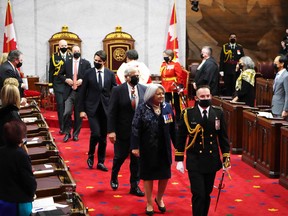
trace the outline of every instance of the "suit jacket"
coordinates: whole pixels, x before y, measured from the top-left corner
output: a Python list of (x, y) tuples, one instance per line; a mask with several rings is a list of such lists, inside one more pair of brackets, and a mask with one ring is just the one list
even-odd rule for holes
[[(65, 79), (69, 78), (73, 80), (73, 58), (69, 58), (61, 69), (59, 73), (59, 76), (62, 81), (65, 85), (65, 87), (63, 95), (64, 100), (66, 100), (73, 90), (71, 86), (66, 83), (65, 83)], [(85, 59), (80, 58), (79, 61), (79, 65), (78, 69), (77, 80), (80, 79), (84, 80), (83, 79), (85, 74), (85, 71), (91, 68), (91, 66), (90, 62)], [(81, 86), (79, 86), (76, 91), (79, 92), (81, 88)]]
[[(59, 52), (54, 54), (53, 53), (54, 58), (54, 62), (52, 57), (51, 55), (49, 67), (49, 83), (52, 83), (54, 91), (61, 93), (65, 92), (64, 91), (65, 86), (63, 81), (60, 78), (59, 74), (61, 69), (64, 65), (65, 62), (60, 53)], [(72, 59), (72, 54), (68, 52), (66, 54), (66, 62), (68, 59)]]
[[(222, 167), (222, 163), (220, 158), (219, 145), (222, 153), (230, 153), (230, 148), (226, 129), (227, 130), (225, 121), (224, 117), (224, 113), (220, 107), (210, 106), (208, 118), (208, 122), (204, 128), (204, 144), (202, 138), (202, 134), (200, 131), (197, 135), (196, 140), (193, 146), (186, 150), (186, 167), (190, 172), (190, 170), (195, 171), (202, 173), (210, 173), (218, 171)], [(183, 161), (184, 157), (185, 145), (186, 147), (187, 136), (189, 136), (188, 144), (190, 144), (195, 135), (190, 135), (184, 120), (184, 115), (182, 115), (178, 126), (178, 131), (176, 141), (176, 146), (175, 161)], [(193, 129), (195, 128), (197, 124), (203, 125), (203, 119), (199, 107), (195, 105), (195, 107), (186, 109), (187, 113), (189, 126)]]
[(19, 72), (15, 70), (11, 64), (7, 61), (0, 66), (0, 90), (2, 89), (5, 79), (10, 78), (15, 78), (17, 79), (19, 83), (19, 89), (21, 98), (22, 97), (24, 97), (24, 90), (25, 89), (21, 88), (21, 83), (22, 85), (23, 81), (19, 74)]
[(214, 58), (213, 57), (209, 57), (211, 58), (206, 59), (205, 63), (202, 65), (200, 69), (196, 71), (195, 80), (197, 87), (201, 86), (202, 85), (206, 85), (210, 86), (212, 96), (213, 95), (217, 95), (218, 93), (218, 82), (219, 72), (218, 65)]
[[(131, 102), (130, 96), (129, 94), (128, 83), (125, 82), (125, 83), (113, 88), (111, 97), (110, 97), (108, 117), (108, 133), (112, 132), (116, 132), (117, 139), (129, 139), (131, 134), (131, 132), (132, 122), (135, 111), (132, 107)], [(139, 99), (138, 106), (142, 103), (143, 103), (144, 94), (147, 87), (143, 85), (139, 84), (135, 87), (137, 87), (138, 95)]]
[(100, 103), (102, 103), (102, 105), (105, 111), (106, 115), (108, 115), (108, 109), (109, 101), (111, 94), (112, 88), (117, 85), (115, 77), (114, 72), (105, 67), (104, 70), (104, 84), (101, 90), (100, 88), (97, 80), (96, 73), (96, 69), (95, 67), (87, 70), (85, 73), (81, 89), (80, 88), (79, 111), (82, 112), (86, 112), (89, 118), (89, 116), (94, 116)]
[(237, 43), (235, 45), (235, 49), (232, 49), (230, 43), (227, 43), (223, 45), (220, 55), (220, 71), (224, 71), (224, 75), (231, 75), (235, 73), (236, 64), (238, 63), (239, 59), (245, 55), (244, 52), (242, 45), (241, 45)]
[(288, 73), (286, 69), (284, 69), (284, 70), (280, 76), (273, 82), (275, 82), (274, 85), (272, 101), (272, 113), (276, 115), (281, 115), (282, 113), (282, 111), (288, 111)]
[(7, 202), (12, 202), (16, 203), (23, 202), (32, 202), (34, 195), (36, 191), (37, 183), (34, 176), (32, 172), (32, 168), (30, 159), (26, 152), (20, 147), (16, 147), (14, 148), (5, 146), (0, 148), (0, 168), (2, 177), (0, 179), (0, 200), (3, 200)]

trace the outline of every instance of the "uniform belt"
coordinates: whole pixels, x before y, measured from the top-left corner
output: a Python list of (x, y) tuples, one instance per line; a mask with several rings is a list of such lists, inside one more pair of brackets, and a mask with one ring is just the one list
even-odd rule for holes
[(225, 63), (232, 64), (237, 64), (239, 62), (234, 60), (233, 60), (229, 60)]
[(171, 77), (165, 78), (166, 77), (162, 78), (162, 80), (167, 81), (176, 81), (177, 79), (177, 77)]

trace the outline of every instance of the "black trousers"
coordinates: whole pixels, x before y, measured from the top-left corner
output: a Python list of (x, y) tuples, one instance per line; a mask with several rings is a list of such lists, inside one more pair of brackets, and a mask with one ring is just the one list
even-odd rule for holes
[(116, 139), (116, 141), (114, 144), (114, 154), (112, 172), (111, 179), (116, 179), (122, 165), (125, 161), (128, 156), (130, 155), (130, 183), (132, 188), (137, 186), (140, 180), (139, 173), (139, 158), (133, 155), (130, 149), (130, 140), (124, 140)]
[(180, 99), (178, 93), (174, 92), (173, 93), (171, 92), (166, 92), (165, 95), (165, 102), (170, 103), (171, 103), (175, 110), (175, 114), (176, 120), (177, 122), (180, 118), (181, 111), (180, 104)]
[(55, 91), (55, 90), (54, 88), (54, 93), (56, 101), (57, 109), (58, 121), (60, 130), (63, 131), (64, 129), (63, 119), (64, 109), (65, 107), (63, 93), (61, 92)]
[(64, 127), (63, 132), (66, 134), (70, 134), (72, 127), (72, 117), (73, 107), (74, 109), (74, 119), (73, 136), (77, 136), (79, 135), (82, 124), (82, 118), (80, 118), (79, 106), (76, 104), (80, 103), (78, 101), (78, 97), (77, 92), (73, 90), (65, 101), (65, 108), (63, 117), (64, 119), (64, 123), (63, 121)]
[(98, 144), (99, 142), (97, 155), (98, 157), (98, 163), (104, 163), (106, 155), (106, 148), (107, 144), (106, 140), (107, 132), (107, 117), (102, 105), (102, 103), (100, 102), (95, 115), (93, 116), (88, 116), (88, 120), (90, 127), (90, 137), (89, 150), (88, 154), (90, 155), (94, 155), (97, 143)]
[(211, 201), (210, 195), (213, 190), (214, 182), (216, 174), (216, 172), (210, 173), (205, 173), (205, 174), (189, 170), (188, 173), (191, 187), (192, 199), (192, 211), (194, 216), (207, 216), (208, 214), (209, 209), (210, 205), (210, 199)]

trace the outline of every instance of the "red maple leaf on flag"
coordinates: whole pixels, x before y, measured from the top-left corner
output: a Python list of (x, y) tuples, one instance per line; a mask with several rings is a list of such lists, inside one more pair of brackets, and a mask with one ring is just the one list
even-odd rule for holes
[(177, 27), (177, 22), (176, 15), (175, 4), (174, 2), (173, 7), (170, 22), (168, 33), (166, 48), (166, 49), (170, 49), (174, 51), (175, 57), (174, 55), (174, 60), (178, 61), (178, 55), (179, 49), (178, 44)]
[(13, 50), (17, 49), (17, 47), (16, 36), (14, 27), (13, 22), (11, 9), (10, 0), (8, 0), (7, 5), (6, 11), (5, 26), (4, 34), (3, 49), (3, 53), (7, 53)]

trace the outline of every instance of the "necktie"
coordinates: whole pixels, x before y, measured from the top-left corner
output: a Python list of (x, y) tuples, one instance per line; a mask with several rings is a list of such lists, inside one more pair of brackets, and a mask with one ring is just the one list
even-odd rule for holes
[(203, 110), (203, 121), (206, 125), (208, 119), (207, 116), (207, 110)]
[(98, 81), (100, 89), (102, 89), (102, 80), (101, 71), (98, 71)]
[(131, 90), (131, 105), (134, 110), (135, 110), (136, 106), (136, 98), (135, 91), (135, 87), (132, 87)]
[(73, 90), (76, 90), (77, 88), (77, 83), (76, 85), (77, 82), (78, 68), (77, 69), (78, 64), (77, 66), (77, 61), (74, 61), (73, 76), (73, 88), (72, 86)]

